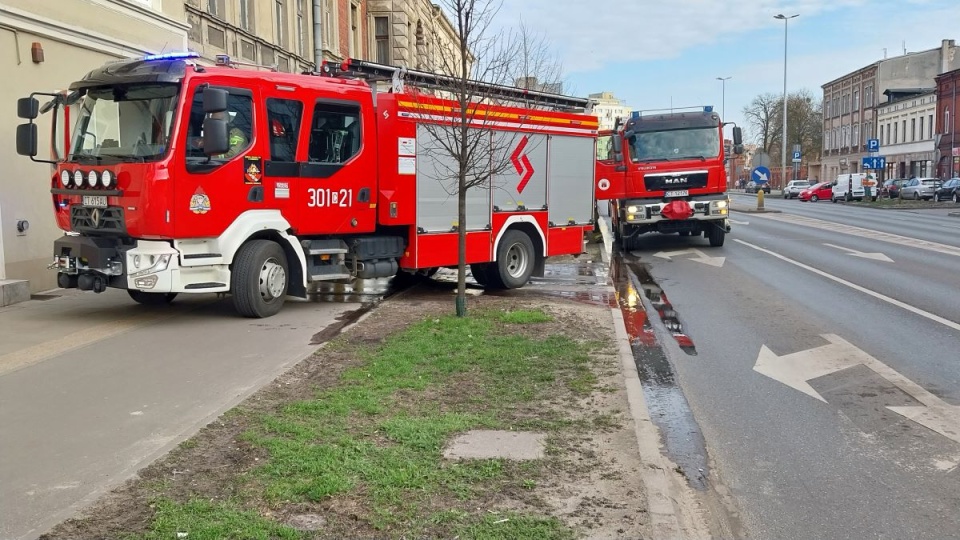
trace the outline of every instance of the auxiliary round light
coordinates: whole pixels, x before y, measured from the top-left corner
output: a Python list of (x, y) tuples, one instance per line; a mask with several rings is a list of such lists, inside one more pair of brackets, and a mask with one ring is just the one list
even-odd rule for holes
[(60, 177), (61, 186), (66, 187), (70, 184), (71, 177), (70, 173), (65, 170), (61, 172)]
[(100, 179), (102, 187), (109, 188), (112, 186), (114, 180), (113, 175), (110, 170), (106, 170), (101, 173)]
[(87, 177), (87, 182), (89, 187), (96, 187), (97, 183), (98, 183), (98, 179), (96, 171), (90, 170)]
[(83, 182), (84, 180), (82, 172), (80, 170), (76, 170), (73, 174), (73, 183), (75, 187), (79, 188), (83, 186)]

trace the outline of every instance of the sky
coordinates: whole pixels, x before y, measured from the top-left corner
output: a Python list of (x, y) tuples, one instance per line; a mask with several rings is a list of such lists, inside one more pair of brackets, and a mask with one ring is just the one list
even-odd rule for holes
[[(564, 94), (581, 96), (608, 90), (635, 110), (711, 105), (728, 120), (744, 126), (743, 110), (755, 96), (767, 93), (783, 95), (785, 21), (774, 19), (774, 14), (800, 15), (787, 23), (787, 93), (807, 88), (817, 99), (823, 98), (821, 85), (886, 57), (940, 47), (942, 39), (954, 39), (960, 46), (960, 0), (606, 0), (503, 0), (496, 23), (506, 26), (516, 25), (521, 19), (529, 31), (544, 36), (564, 68)], [(717, 77), (731, 77), (724, 84)]]

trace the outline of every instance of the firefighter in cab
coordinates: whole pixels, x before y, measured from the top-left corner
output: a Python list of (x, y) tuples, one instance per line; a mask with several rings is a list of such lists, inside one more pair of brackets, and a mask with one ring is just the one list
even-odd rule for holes
[(229, 159), (234, 157), (247, 147), (248, 137), (244, 130), (239, 127), (235, 121), (238, 113), (234, 111), (222, 111), (211, 114), (213, 118), (227, 121), (229, 149), (226, 153), (215, 156), (220, 159)]

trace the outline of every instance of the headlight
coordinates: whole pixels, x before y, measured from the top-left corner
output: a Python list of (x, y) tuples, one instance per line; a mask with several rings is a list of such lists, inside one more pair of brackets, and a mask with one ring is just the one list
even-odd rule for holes
[(108, 169), (102, 172), (100, 179), (101, 185), (106, 188), (110, 188), (113, 183), (113, 175)]
[(719, 208), (726, 208), (727, 206), (727, 201), (725, 200), (721, 200), (717, 202), (716, 206)]
[(638, 207), (636, 206), (628, 206), (627, 208), (627, 212), (633, 214), (637, 213), (638, 211)]
[(73, 183), (74, 187), (79, 188), (83, 186), (83, 182), (84, 180), (82, 172), (80, 170), (76, 170), (73, 174)]
[(70, 173), (65, 170), (61, 172), (60, 177), (60, 181), (63, 187), (67, 187), (69, 185), (70, 181)]
[(89, 187), (96, 187), (97, 183), (98, 183), (98, 179), (96, 171), (91, 171), (88, 173), (87, 178), (87, 183)]

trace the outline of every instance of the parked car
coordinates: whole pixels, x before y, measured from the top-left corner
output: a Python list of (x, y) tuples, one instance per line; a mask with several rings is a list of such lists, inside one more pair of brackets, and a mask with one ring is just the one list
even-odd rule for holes
[(887, 179), (880, 188), (880, 197), (893, 198), (898, 198), (901, 187), (909, 180), (907, 179)]
[(769, 182), (765, 182), (759, 183), (751, 181), (746, 184), (745, 193), (756, 193), (762, 189), (768, 195), (771, 191)]
[(783, 199), (789, 199), (798, 197), (801, 191), (810, 187), (811, 185), (810, 180), (794, 180), (789, 182), (783, 190)]
[(947, 200), (951, 200), (956, 204), (960, 204), (960, 178), (956, 177), (948, 180), (935, 190), (933, 198), (936, 201)]
[(939, 179), (933, 178), (916, 178), (911, 179), (901, 187), (899, 195), (901, 199), (927, 200), (933, 198), (934, 192), (940, 185)]
[(799, 200), (804, 201), (816, 202), (817, 201), (823, 199), (829, 200), (832, 195), (832, 188), (833, 186), (831, 182), (820, 182), (802, 191), (798, 196)]

